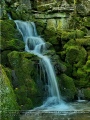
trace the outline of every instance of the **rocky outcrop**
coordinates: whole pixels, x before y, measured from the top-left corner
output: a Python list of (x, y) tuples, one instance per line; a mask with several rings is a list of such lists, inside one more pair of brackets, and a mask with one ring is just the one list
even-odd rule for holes
[[(42, 95), (41, 94), (41, 92), (39, 95), (40, 90), (39, 92), (38, 85), (36, 83), (38, 82), (38, 78), (37, 78), (39, 70), (38, 72), (35, 68), (38, 67), (39, 59), (35, 55), (27, 53), (28, 52), (21, 52), (13, 51), (8, 54), (8, 57), (9, 63), (11, 67), (10, 67), (12, 71), (12, 78), (13, 76), (12, 82), (14, 89), (17, 99), (17, 101), (19, 105), (21, 110), (30, 109), (34, 107), (35, 105), (39, 104), (38, 101), (39, 103)], [(37, 101), (35, 100), (37, 97)], [(22, 97), (23, 95), (23, 99)]]
[(18, 112), (19, 108), (17, 102), (16, 101), (16, 97), (14, 91), (10, 82), (10, 79), (8, 78), (3, 66), (0, 65), (0, 100), (1, 98), (0, 103), (0, 109), (2, 110), (0, 114), (1, 114), (1, 119), (6, 120), (7, 119), (8, 120), (12, 120), (16, 118), (17, 119), (18, 119), (18, 115), (19, 113)]

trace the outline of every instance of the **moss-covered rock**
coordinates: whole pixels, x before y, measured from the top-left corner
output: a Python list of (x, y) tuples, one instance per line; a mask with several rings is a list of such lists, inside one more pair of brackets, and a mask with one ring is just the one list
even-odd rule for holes
[[(0, 103), (1, 115), (1, 119), (6, 120), (12, 120), (16, 117), (14, 117), (16, 113), (17, 114), (16, 112), (19, 108), (17, 102), (16, 101), (16, 97), (11, 84), (2, 66), (0, 64), (0, 71), (1, 69), (0, 73), (0, 77), (1, 75), (0, 80), (0, 88), (1, 92), (0, 93), (1, 99)], [(14, 113), (11, 112), (14, 111)]]
[(14, 21), (10, 20), (3, 20), (5, 21), (2, 20), (0, 21), (1, 25), (1, 43), (2, 43), (0, 47), (1, 47), (1, 50), (8, 49), (13, 49), (20, 50), (24, 49), (24, 45), (23, 41), (19, 40), (19, 37), (21, 40), (21, 37), (19, 33), (15, 28), (15, 24)]
[(63, 40), (67, 40), (65, 41), (72, 39), (76, 38), (75, 37), (75, 32), (62, 31), (61, 36), (62, 41)]
[(89, 37), (87, 38), (76, 39), (76, 43), (80, 44), (79, 45), (85, 46), (87, 46), (85, 47), (90, 46), (90, 38)]
[(35, 20), (37, 31), (39, 35), (43, 35), (44, 30), (46, 26), (46, 22), (48, 22), (44, 19), (37, 19), (39, 20)]
[(44, 2), (40, 1), (36, 1), (35, 5), (36, 4), (37, 4), (36, 9), (37, 7), (37, 10), (41, 12), (42, 11), (46, 11), (50, 10), (56, 5), (57, 1), (55, 0), (51, 0), (47, 1), (42, 1)]
[[(21, 110), (24, 109), (30, 109), (34, 107), (36, 105), (41, 104), (39, 103), (43, 100), (41, 99), (43, 95), (42, 96), (42, 91), (40, 94), (40, 89), (38, 89), (38, 85), (36, 84), (38, 73), (37, 69), (35, 68), (38, 67), (39, 58), (36, 56), (32, 54), (25, 52), (20, 52), (14, 51), (10, 53), (9, 52), (8, 57), (11, 68), (13, 71), (13, 79), (12, 83), (15, 90), (15, 93), (17, 97), (17, 101), (19, 105)], [(23, 95), (23, 99), (22, 101), (22, 97)], [(36, 100), (37, 97), (37, 102)]]
[(84, 70), (88, 73), (90, 73), (90, 61), (89, 59), (86, 63), (85, 67), (84, 65)]
[(73, 101), (76, 93), (76, 88), (74, 82), (74, 80), (70, 77), (65, 74), (61, 74), (60, 77), (62, 85), (61, 87), (62, 89), (61, 88), (61, 93), (64, 97), (65, 99), (71, 101), (72, 99)]
[(85, 17), (83, 18), (84, 22), (84, 26), (85, 26), (89, 28), (90, 28), (90, 17)]
[(76, 64), (77, 66), (81, 66), (79, 65), (83, 64), (83, 61), (84, 63), (87, 55), (87, 54), (86, 50), (82, 47), (76, 46), (68, 46), (66, 50), (66, 61), (72, 64)]
[(56, 22), (57, 20), (57, 27), (56, 25), (57, 29), (57, 34), (59, 34), (61, 30), (67, 30), (68, 28), (68, 21), (66, 17), (67, 16), (66, 13), (62, 13), (61, 15), (61, 19), (57, 19)]
[(8, 60), (7, 54), (12, 51), (8, 50), (5, 50), (7, 51), (3, 51), (1, 54), (1, 59), (2, 65), (7, 66), (9, 65)]
[(54, 45), (59, 45), (59, 42), (57, 38), (56, 31), (56, 20), (54, 19), (51, 19), (47, 20), (46, 30), (45, 28), (44, 32), (44, 37), (47, 39), (45, 40), (53, 44)]
[[(15, 24), (13, 20), (2, 20), (0, 21), (1, 25), (1, 34), (3, 39), (4, 37), (4, 40), (7, 40), (7, 41), (11, 39), (15, 38), (16, 29), (14, 28), (15, 26)], [(4, 42), (5, 42), (5, 41), (4, 41)]]
[(76, 29), (77, 30), (67, 31), (62, 31), (61, 34), (61, 39), (63, 40), (67, 40), (65, 41), (77, 38), (83, 38), (85, 34), (83, 31)]
[(13, 39), (12, 41), (12, 39), (8, 41), (7, 40), (5, 44), (4, 45), (5, 40), (4, 42), (2, 38), (2, 42), (1, 46), (2, 50), (15, 50), (19, 51), (24, 50), (25, 46), (23, 41), (17, 39)]
[(49, 19), (47, 20), (47, 24), (46, 28), (45, 33), (47, 36), (48, 37), (49, 36), (50, 38), (53, 34), (54, 36), (56, 32), (56, 20), (54, 19)]
[(88, 89), (84, 89), (84, 95), (85, 99), (90, 100), (90, 88), (86, 88)]

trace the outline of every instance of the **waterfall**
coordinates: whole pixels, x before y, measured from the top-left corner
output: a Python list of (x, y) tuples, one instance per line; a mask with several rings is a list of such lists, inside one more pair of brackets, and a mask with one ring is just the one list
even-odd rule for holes
[(48, 89), (47, 93), (48, 91), (48, 96), (46, 100), (44, 102), (42, 106), (43, 107), (41, 108), (46, 107), (53, 105), (56, 105), (64, 103), (62, 99), (61, 98), (59, 91), (57, 82), (56, 77), (53, 66), (51, 63), (51, 62), (48, 56), (44, 55), (44, 52), (47, 51), (45, 43), (43, 39), (39, 36), (38, 36), (35, 25), (33, 22), (25, 22), (17, 20), (15, 20), (16, 25), (18, 30), (19, 30), (23, 37), (24, 43), (25, 41), (25, 51), (26, 51), (30, 53), (34, 54), (41, 58), (40, 61), (40, 65), (42, 69), (42, 72), (43, 70), (46, 74), (48, 82)]

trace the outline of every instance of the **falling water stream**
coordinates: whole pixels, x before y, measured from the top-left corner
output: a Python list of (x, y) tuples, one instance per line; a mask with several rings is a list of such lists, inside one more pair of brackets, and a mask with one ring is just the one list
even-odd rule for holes
[[(82, 118), (80, 118), (81, 116), (81, 113), (79, 114), (80, 116), (76, 116), (76, 119), (75, 116), (68, 115), (63, 117), (61, 114), (57, 114), (61, 116), (59, 116), (52, 114), (54, 110), (55, 111), (63, 111), (61, 112), (69, 111), (77, 114), (76, 110), (77, 111), (78, 110), (82, 112), (85, 110), (89, 110), (90, 113), (90, 103), (86, 105), (81, 103), (66, 104), (62, 99), (61, 95), (60, 94), (57, 82), (55, 73), (54, 68), (48, 56), (47, 57), (44, 53), (47, 51), (45, 41), (39, 36), (38, 36), (35, 25), (33, 22), (26, 22), (18, 20), (15, 20), (15, 21), (17, 28), (22, 35), (25, 43), (25, 51), (29, 52), (29, 53), (37, 55), (40, 59), (40, 65), (42, 69), (42, 73), (44, 71), (46, 74), (46, 76), (44, 75), (48, 82), (46, 84), (48, 83), (47, 91), (48, 95), (46, 99), (44, 100), (43, 104), (39, 107), (37, 107), (32, 110), (29, 111), (29, 114), (27, 116), (23, 116), (22, 115), (21, 120), (46, 120), (70, 120), (68, 119), (77, 120), (89, 120), (90, 117), (89, 114), (85, 114), (85, 116), (82, 116)], [(52, 111), (51, 114), (45, 114), (45, 112), (49, 112)], [(33, 112), (33, 111), (37, 114), (30, 114), (30, 111)], [(44, 114), (40, 111), (44, 111), (45, 116), (42, 115)], [(82, 105), (84, 105), (86, 106), (82, 108)], [(42, 114), (40, 116), (38, 113), (38, 112)], [(55, 116), (55, 119), (54, 118)]]
[(16, 26), (17, 24), (17, 29), (19, 30), (23, 37), (23, 39), (25, 43), (25, 51), (29, 52), (30, 53), (34, 54), (41, 58), (40, 61), (40, 65), (45, 71), (47, 76), (48, 84), (48, 96), (46, 100), (44, 102), (42, 106), (37, 108), (38, 109), (42, 108), (47, 109), (49, 108), (50, 110), (53, 106), (55, 110), (55, 105), (56, 107), (56, 109), (58, 104), (60, 108), (61, 106), (63, 110), (64, 108), (67, 109), (68, 107), (61, 98), (59, 91), (57, 82), (55, 72), (52, 64), (51, 63), (51, 62), (48, 56), (44, 55), (44, 52), (47, 51), (45, 43), (43, 39), (39, 36), (38, 36), (35, 25), (33, 22), (25, 22), (17, 20), (15, 20)]

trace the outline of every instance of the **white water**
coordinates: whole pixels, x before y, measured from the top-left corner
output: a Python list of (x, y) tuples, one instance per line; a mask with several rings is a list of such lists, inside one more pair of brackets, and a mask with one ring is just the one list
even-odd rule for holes
[(65, 110), (70, 108), (64, 103), (64, 102), (61, 98), (59, 91), (57, 82), (55, 73), (52, 65), (48, 56), (45, 56), (44, 53), (46, 50), (46, 48), (44, 40), (39, 36), (38, 36), (35, 25), (33, 22), (25, 22), (17, 20), (15, 20), (16, 26), (17, 24), (17, 29), (19, 30), (23, 37), (23, 39), (25, 43), (25, 51), (30, 52), (28, 53), (32, 53), (36, 55), (41, 58), (40, 63), (41, 66), (46, 73), (47, 74), (48, 86), (47, 84), (48, 88), (48, 96), (46, 100), (44, 102), (42, 106), (35, 108), (35, 110), (39, 109), (52, 110)]

